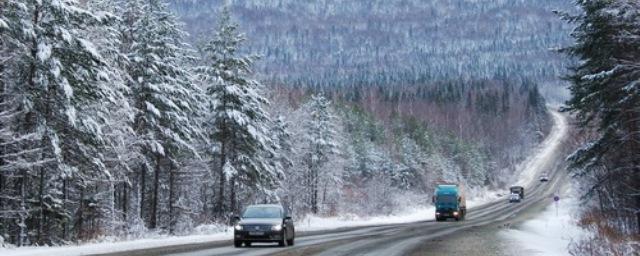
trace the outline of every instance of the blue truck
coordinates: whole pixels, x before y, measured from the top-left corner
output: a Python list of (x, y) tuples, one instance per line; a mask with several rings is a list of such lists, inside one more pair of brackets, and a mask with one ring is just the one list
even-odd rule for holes
[(466, 203), (463, 186), (456, 184), (441, 184), (436, 187), (433, 198), (433, 202), (436, 208), (435, 217), (436, 221), (443, 221), (453, 217), (456, 221), (463, 220), (467, 212), (466, 207)]

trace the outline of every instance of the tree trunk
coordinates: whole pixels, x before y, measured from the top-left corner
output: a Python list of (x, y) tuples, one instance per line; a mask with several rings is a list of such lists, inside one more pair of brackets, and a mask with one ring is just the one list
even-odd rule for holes
[[(628, 110), (628, 129), (627, 134), (631, 135), (629, 139), (630, 147), (629, 152), (631, 160), (632, 171), (629, 175), (631, 185), (637, 187), (640, 185), (640, 177), (637, 175), (640, 174), (640, 161), (638, 156), (640, 156), (640, 113), (638, 113), (639, 109), (631, 107), (633, 108)], [(640, 234), (640, 196), (635, 195), (635, 200), (629, 198), (632, 202), (630, 203), (631, 207), (635, 210), (636, 226), (635, 234)], [(637, 194), (637, 191), (633, 191), (634, 194)]]
[(152, 208), (151, 217), (150, 228), (154, 230), (157, 226), (158, 211), (159, 193), (161, 164), (160, 157), (159, 155), (156, 155), (156, 159), (155, 164), (156, 166), (154, 176), (154, 186), (153, 195)]
[[(5, 92), (5, 86), (3, 77), (4, 71), (4, 65), (2, 60), (0, 58), (0, 106), (4, 106), (0, 111), (1, 112), (5, 112), (6, 110), (4, 107), (6, 103), (4, 98)], [(0, 171), (0, 211), (6, 211), (7, 205), (10, 200), (7, 200), (7, 203), (4, 202), (3, 195), (5, 195), (5, 185), (6, 179), (3, 171)], [(6, 234), (8, 225), (7, 220), (9, 218), (0, 218), (0, 234)], [(5, 151), (5, 146), (1, 146), (0, 149), (0, 170), (4, 169), (5, 163), (4, 159)], [(5, 129), (5, 122), (0, 123), (0, 131)], [(0, 49), (4, 51), (4, 45), (0, 38)], [(5, 144), (5, 140), (0, 139), (0, 144), (4, 145)], [(0, 10), (0, 15), (2, 15), (2, 10)]]
[[(7, 208), (11, 208), (11, 206), (8, 206), (10, 200), (6, 200), (9, 202), (5, 203), (2, 197), (4, 194), (5, 196), (4, 189), (5, 180), (4, 176), (0, 170), (0, 212), (3, 212), (7, 210)], [(7, 232), (7, 220), (9, 216), (5, 217), (0, 217), (0, 234), (6, 234)], [(2, 161), (0, 158), (0, 166), (2, 166)], [(0, 151), (0, 155), (4, 154)]]
[[(44, 167), (40, 167), (39, 178), (39, 187), (38, 191), (39, 207), (39, 215), (37, 231), (36, 243), (40, 243), (42, 241), (44, 220), (44, 181)], [(30, 88), (35, 90), (36, 86), (36, 75), (37, 67), (34, 61), (32, 61), (29, 68), (29, 84)], [(30, 53), (33, 60), (37, 60), (38, 50), (38, 38), (36, 34), (31, 40)], [(39, 25), (40, 5), (36, 4), (36, 5), (33, 11), (32, 21), (34, 26)]]
[[(68, 192), (68, 178), (65, 177), (63, 180), (63, 209), (67, 210)], [(69, 233), (69, 221), (68, 221), (63, 224), (63, 239), (68, 241), (69, 239), (68, 235)], [(82, 200), (82, 199), (83, 198), (79, 199)]]
[(636, 226), (637, 230), (636, 230), (635, 234), (640, 234), (640, 196), (637, 196), (636, 194), (636, 208), (635, 206), (636, 214)]
[(202, 198), (202, 208), (201, 210), (203, 214), (204, 214), (206, 219), (209, 219), (210, 215), (209, 217), (208, 203), (209, 204), (208, 198), (209, 198), (207, 194), (208, 187), (205, 182), (205, 184), (202, 185), (200, 189), (200, 198)]
[(236, 213), (236, 192), (235, 188), (236, 186), (235, 182), (236, 178), (235, 176), (231, 178), (229, 186), (230, 186), (230, 212), (235, 213)]
[(18, 224), (19, 228), (18, 241), (18, 247), (25, 245), (28, 236), (27, 232), (26, 217), (28, 216), (27, 207), (27, 200), (26, 185), (28, 181), (28, 176), (27, 171), (23, 169), (20, 181), (20, 193), (21, 197), (19, 217), (20, 220)]
[(322, 203), (324, 205), (326, 205), (326, 201), (327, 187), (327, 183), (326, 181), (323, 185)]
[(122, 197), (121, 201), (122, 205), (122, 218), (124, 225), (124, 226), (125, 231), (128, 227), (128, 225), (126, 225), (128, 222), (128, 210), (129, 200), (128, 189), (128, 185), (125, 181), (125, 183), (123, 183), (122, 193)]
[(140, 179), (140, 189), (139, 187), (140, 193), (140, 205), (138, 206), (140, 210), (140, 218), (145, 221), (146, 210), (145, 205), (146, 207), (146, 175), (147, 177), (146, 169), (147, 171), (146, 165), (142, 164), (141, 166)]
[(44, 176), (45, 170), (44, 172), (44, 167), (40, 167), (39, 176), (39, 187), (38, 191), (39, 199), (39, 212), (38, 214), (39, 216), (37, 234), (37, 244), (42, 245), (41, 243), (43, 240), (43, 231), (45, 218), (44, 209), (45, 205), (44, 204)]
[(318, 211), (318, 174), (316, 169), (312, 170), (312, 196), (311, 200), (312, 206), (312, 213), (317, 215)]
[(174, 234), (175, 224), (174, 208), (175, 192), (175, 172), (173, 167), (171, 167), (169, 175), (170, 175), (169, 180), (169, 230), (170, 234)]
[(218, 217), (222, 217), (224, 211), (223, 206), (224, 200), (225, 178), (224, 170), (224, 166), (226, 162), (226, 145), (225, 141), (222, 141), (221, 144), (220, 162), (219, 175), (219, 185), (218, 189), (219, 189), (215, 208), (217, 218)]
[(86, 234), (84, 226), (85, 201), (83, 200), (85, 191), (83, 186), (80, 189), (80, 199), (79, 206), (77, 212), (77, 216), (75, 229), (77, 233), (78, 237), (79, 240), (83, 240)]

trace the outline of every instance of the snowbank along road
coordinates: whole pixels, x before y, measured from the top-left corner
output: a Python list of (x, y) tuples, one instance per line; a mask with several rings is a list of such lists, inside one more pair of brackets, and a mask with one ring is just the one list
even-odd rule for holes
[[(133, 255), (166, 255), (189, 256), (230, 255), (379, 255), (383, 256), (398, 255), (428, 255), (428, 249), (421, 245), (426, 241), (471, 228), (480, 228), (484, 226), (508, 221), (531, 206), (543, 202), (551, 202), (550, 197), (564, 184), (567, 176), (563, 170), (564, 164), (564, 156), (561, 152), (563, 142), (567, 139), (568, 133), (567, 121), (565, 117), (555, 111), (550, 111), (555, 123), (550, 134), (530, 158), (523, 162), (518, 183), (526, 187), (526, 199), (519, 203), (509, 204), (506, 199), (493, 201), (470, 209), (465, 221), (457, 222), (441, 222), (429, 221), (389, 225), (349, 228), (318, 232), (298, 233), (295, 246), (287, 247), (278, 247), (274, 245), (255, 245), (251, 247), (234, 248), (231, 241), (226, 241), (203, 244), (182, 245), (111, 254), (108, 256)], [(548, 173), (551, 179), (549, 183), (539, 183), (537, 177), (542, 172)]]

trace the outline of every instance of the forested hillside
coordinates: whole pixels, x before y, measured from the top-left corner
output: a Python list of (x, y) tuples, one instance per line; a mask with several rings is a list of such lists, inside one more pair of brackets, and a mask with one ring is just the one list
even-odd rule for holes
[[(511, 183), (516, 166), (544, 136), (549, 124), (544, 100), (533, 85), (514, 81), (491, 81), (485, 80), (397, 88), (379, 87), (362, 87), (351, 90), (341, 89), (324, 89), (322, 93), (335, 102), (331, 108), (337, 133), (330, 145), (338, 151), (325, 164), (320, 176), (325, 178), (322, 184), (331, 196), (323, 199), (320, 213), (345, 212), (357, 213), (364, 209), (369, 213), (387, 214), (408, 205), (427, 204), (435, 185), (440, 182), (454, 182), (466, 184), (472, 191), (490, 188), (500, 188)], [(281, 103), (289, 102), (285, 110), (280, 103), (276, 108), (278, 113), (294, 113), (281, 118), (291, 125), (294, 141), (305, 136), (308, 131), (296, 124), (305, 123), (305, 115), (315, 113), (306, 109), (318, 97), (313, 95), (311, 103), (307, 103), (309, 96), (317, 89), (303, 88), (277, 87), (275, 98)], [(305, 169), (304, 156), (296, 156), (286, 182), (295, 191), (284, 195), (299, 195), (303, 192), (295, 190), (306, 188), (303, 180), (294, 180), (300, 171)], [(305, 152), (305, 141), (293, 144), (293, 152)], [(345, 188), (336, 190), (332, 189), (337, 185)], [(388, 191), (376, 191), (383, 187)], [(296, 166), (295, 161), (304, 161)], [(295, 184), (304, 184), (297, 188)]]
[[(264, 59), (255, 67), (262, 77), (270, 79), (298, 80), (306, 84), (327, 84), (360, 85), (364, 83), (385, 85), (396, 82), (467, 78), (485, 78), (525, 77), (534, 81), (555, 82), (566, 69), (565, 60), (548, 49), (560, 47), (570, 42), (566, 32), (571, 28), (560, 21), (551, 11), (568, 9), (571, 1), (557, 0), (541, 0), (537, 1), (517, 0), (357, 0), (350, 1), (330, 0), (309, 1), (289, 0), (264, 1), (260, 0), (233, 0), (228, 1), (249, 39), (247, 51), (261, 55)], [(218, 10), (224, 0), (171, 0), (173, 7), (186, 23), (193, 42), (199, 42), (202, 36), (210, 33)]]
[[(237, 1), (228, 9), (215, 4), (181, 2), (178, 6), (162, 0), (85, 0), (32, 1), (6, 0), (0, 3), (0, 245), (56, 245), (111, 236), (123, 239), (139, 238), (149, 234), (189, 234), (200, 228), (225, 228), (232, 216), (250, 203), (283, 203), (299, 218), (309, 215), (331, 216), (388, 214), (429, 203), (435, 182), (456, 182), (468, 185), (472, 197), (476, 191), (498, 188), (511, 182), (514, 167), (545, 134), (549, 125), (544, 101), (537, 85), (553, 77), (563, 65), (545, 49), (565, 40), (538, 31), (563, 29), (561, 24), (539, 22), (536, 15), (548, 15), (537, 1), (433, 1), (354, 1), (349, 4), (327, 1)], [(484, 19), (504, 19), (505, 24), (485, 33)], [(174, 10), (178, 10), (188, 22), (189, 37)], [(509, 14), (532, 13), (525, 20)], [(349, 19), (357, 16), (367, 17), (363, 22)]]

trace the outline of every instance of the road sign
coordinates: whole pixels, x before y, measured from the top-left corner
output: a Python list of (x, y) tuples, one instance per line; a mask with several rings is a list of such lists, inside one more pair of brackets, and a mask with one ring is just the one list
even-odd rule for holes
[(560, 197), (556, 195), (553, 197), (553, 199), (556, 203), (557, 202), (560, 200)]

